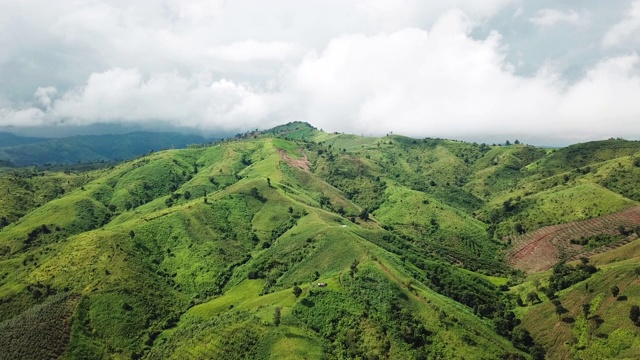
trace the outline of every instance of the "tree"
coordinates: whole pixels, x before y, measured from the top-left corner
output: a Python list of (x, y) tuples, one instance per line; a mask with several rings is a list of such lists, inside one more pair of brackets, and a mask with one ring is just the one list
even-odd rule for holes
[(533, 285), (535, 286), (537, 292), (538, 291), (539, 291), (541, 284), (539, 279), (537, 279), (533, 281)]
[(618, 286), (616, 285), (615, 285), (611, 288), (611, 292), (613, 296), (613, 297), (617, 298), (618, 295), (620, 290)]
[(640, 307), (637, 305), (633, 305), (632, 307), (631, 305), (630, 312), (629, 316), (631, 320), (631, 321), (637, 324), (640, 319)]
[(514, 144), (518, 145), (519, 143), (520, 145), (520, 141), (516, 139), (514, 142)]
[(362, 220), (367, 221), (369, 218), (369, 213), (367, 209), (363, 209), (360, 213), (359, 216)]
[(204, 198), (204, 203), (207, 204), (208, 202), (207, 196), (207, 192), (208, 191), (204, 190), (204, 196), (203, 194)]
[(511, 145), (510, 141), (508, 140), (506, 140), (505, 145), (507, 146)]
[(191, 194), (188, 190), (184, 192), (183, 197), (186, 199), (184, 200), (189, 200), (191, 198)]
[(131, 239), (135, 238), (135, 233), (132, 229), (129, 233), (130, 238), (133, 238)]
[(358, 270), (359, 261), (356, 259), (354, 259), (350, 266), (350, 276), (353, 278), (357, 272)]
[(513, 211), (516, 207), (516, 204), (512, 203), (514, 202), (514, 198), (510, 198), (504, 202), (503, 203), (503, 208), (506, 213)]
[(553, 299), (557, 297), (554, 290), (550, 287), (548, 288), (544, 288), (543, 294), (544, 293), (549, 299)]
[(5, 217), (1, 217), (3, 218), (0, 218), (0, 229), (1, 229), (10, 224), (9, 220)]
[(321, 208), (323, 208), (328, 205), (330, 205), (330, 199), (327, 197), (323, 195), (321, 197), (320, 195), (319, 204)]
[(619, 225), (617, 228), (618, 231), (621, 235), (626, 236), (630, 234), (630, 232), (626, 230), (625, 226), (623, 225)]
[(291, 206), (288, 208), (289, 215), (290, 214), (292, 214), (294, 210)]
[(279, 326), (281, 322), (281, 307), (276, 307), (274, 311), (274, 324), (275, 326)]
[(295, 285), (292, 290), (292, 291), (296, 298), (297, 298), (301, 295), (302, 291), (302, 290), (299, 286)]
[(545, 352), (543, 347), (539, 344), (535, 344), (530, 348), (529, 352), (534, 360), (544, 360), (545, 358)]
[(582, 306), (583, 314), (585, 319), (589, 319), (588, 318), (590, 311), (590, 304), (588, 303), (584, 303)]
[(526, 298), (527, 302), (528, 302), (533, 305), (535, 303), (540, 303), (541, 301), (538, 295), (535, 291), (530, 291), (532, 292), (528, 293)]
[(512, 333), (512, 343), (518, 348), (523, 349), (527, 349), (534, 345), (534, 342), (528, 330), (520, 327), (516, 327)]
[(267, 178), (268, 187), (272, 187), (271, 184), (271, 179), (269, 178)]
[(170, 197), (165, 200), (165, 203), (167, 207), (172, 207), (174, 203), (174, 200)]

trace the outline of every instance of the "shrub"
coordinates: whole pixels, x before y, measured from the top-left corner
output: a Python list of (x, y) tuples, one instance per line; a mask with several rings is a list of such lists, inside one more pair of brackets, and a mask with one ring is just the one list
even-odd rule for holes
[(637, 324), (640, 319), (640, 308), (638, 305), (634, 305), (630, 307), (630, 312), (629, 316), (632, 322), (634, 322), (634, 324)]

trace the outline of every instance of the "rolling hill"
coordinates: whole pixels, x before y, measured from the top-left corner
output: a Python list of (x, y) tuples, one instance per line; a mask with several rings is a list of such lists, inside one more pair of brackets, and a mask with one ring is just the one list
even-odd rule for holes
[(83, 135), (54, 139), (32, 138), (20, 137), (6, 133), (0, 133), (0, 162), (14, 166), (41, 166), (48, 165), (119, 161), (126, 160), (155, 151), (172, 148), (183, 148), (190, 144), (200, 144), (207, 141), (199, 136), (174, 133), (164, 133), (134, 132), (134, 133), (115, 135)]
[[(320, 131), (305, 123), (294, 122), (262, 132), (252, 131), (209, 146), (160, 151), (110, 167), (86, 172), (17, 171), (3, 176), (6, 191), (0, 193), (3, 224), (0, 234), (0, 332), (0, 358), (269, 359), (453, 359), (532, 359), (577, 357), (638, 357), (638, 330), (622, 315), (635, 300), (634, 262), (640, 242), (632, 234), (637, 223), (613, 214), (638, 208), (634, 175), (638, 171), (640, 143), (618, 140), (590, 143), (552, 151), (524, 145), (494, 146), (440, 139), (416, 139), (395, 135), (373, 138)], [(537, 238), (540, 231), (559, 236), (597, 218), (611, 219), (606, 227), (588, 226), (583, 234), (588, 241), (572, 244), (572, 256), (590, 255), (595, 274), (587, 264), (559, 265), (546, 272), (526, 272), (510, 267), (509, 254)], [(579, 320), (577, 303), (591, 302), (589, 316), (605, 319), (600, 331), (587, 331)], [(611, 246), (622, 239), (597, 240), (621, 225), (631, 238), (622, 245)], [(627, 301), (607, 302), (602, 300), (615, 282)], [(572, 318), (551, 316), (556, 295)], [(521, 298), (536, 289), (541, 293), (531, 304)], [(557, 290), (547, 298), (539, 287), (553, 287)], [(588, 280), (590, 292), (581, 291)], [(521, 262), (536, 261), (523, 255)], [(609, 345), (604, 335), (617, 341)], [(557, 345), (560, 338), (570, 345)]]
[(0, 147), (6, 147), (22, 145), (27, 144), (31, 144), (46, 141), (50, 139), (45, 138), (31, 137), (21, 136), (6, 132), (0, 132)]

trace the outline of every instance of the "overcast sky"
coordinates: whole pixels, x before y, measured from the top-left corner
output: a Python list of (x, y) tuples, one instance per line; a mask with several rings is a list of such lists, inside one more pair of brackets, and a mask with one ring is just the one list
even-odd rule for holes
[(438, 137), (493, 142), (516, 139), (535, 144), (565, 144), (612, 137), (640, 138), (640, 1), (483, 0), (422, 1), (418, 0), (284, 0), (280, 1), (88, 0), (31, 1), (0, 0), (0, 128), (19, 132), (76, 133), (122, 128), (185, 129), (211, 135), (267, 128), (294, 120), (307, 121), (323, 130), (382, 136), (389, 131), (416, 137)]

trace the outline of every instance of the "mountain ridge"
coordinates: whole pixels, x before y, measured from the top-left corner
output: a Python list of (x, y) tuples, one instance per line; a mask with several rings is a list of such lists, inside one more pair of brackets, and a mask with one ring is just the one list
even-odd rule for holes
[[(36, 141), (10, 146), (0, 147), (0, 160), (9, 163), (13, 166), (35, 166), (83, 163), (120, 161), (143, 155), (151, 151), (155, 151), (173, 147), (181, 148), (194, 143), (200, 144), (205, 143), (206, 139), (196, 135), (187, 135), (176, 133), (154, 133), (138, 131), (125, 134), (81, 135), (50, 139), (40, 138)], [(32, 139), (19, 137), (19, 139)]]

